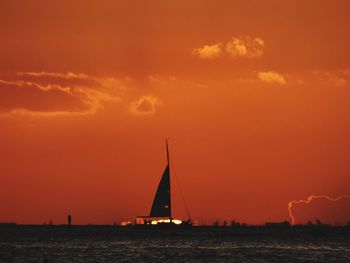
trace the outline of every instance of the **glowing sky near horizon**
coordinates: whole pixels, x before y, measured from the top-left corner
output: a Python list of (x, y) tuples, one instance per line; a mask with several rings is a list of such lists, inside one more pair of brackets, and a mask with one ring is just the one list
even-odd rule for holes
[[(303, 199), (311, 195), (341, 196), (350, 194), (350, 57), (349, 46), (350, 2), (345, 0), (293, 0), (279, 1), (275, 0), (141, 1), (84, 1), (2, 0), (0, 7), (0, 221), (13, 221), (21, 223), (64, 222), (70, 212), (75, 223), (110, 223), (148, 214), (155, 191), (166, 162), (164, 140), (169, 137), (171, 156), (191, 215), (205, 223), (218, 219), (254, 223), (289, 220), (288, 201)], [(350, 200), (345, 199), (338, 202), (316, 201), (294, 207), (293, 212), (298, 224), (319, 218), (323, 222), (342, 224), (350, 220)], [(173, 204), (175, 218), (185, 218), (186, 214), (174, 179)]]

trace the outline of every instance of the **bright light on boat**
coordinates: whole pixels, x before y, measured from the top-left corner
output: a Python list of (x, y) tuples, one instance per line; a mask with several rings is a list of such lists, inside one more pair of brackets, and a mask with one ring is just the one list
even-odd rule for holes
[(120, 225), (123, 226), (128, 226), (132, 224), (132, 222), (130, 221), (122, 221)]
[[(159, 223), (170, 223), (170, 219), (160, 219), (156, 220), (152, 220), (151, 223), (153, 225), (157, 225)], [(182, 221), (177, 219), (172, 219), (171, 222), (175, 224), (177, 224), (177, 225), (182, 223)]]

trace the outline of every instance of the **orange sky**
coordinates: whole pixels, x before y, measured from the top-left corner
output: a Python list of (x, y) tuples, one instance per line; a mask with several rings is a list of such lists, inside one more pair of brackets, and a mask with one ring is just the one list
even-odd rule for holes
[[(171, 156), (192, 216), (205, 223), (217, 219), (236, 220), (250, 223), (289, 220), (288, 201), (306, 199), (310, 194), (337, 196), (350, 193), (350, 102), (350, 36), (348, 28), (350, 21), (350, 4), (348, 0), (224, 1), (160, 1), (84, 1), (2, 0), (0, 7), (0, 221), (15, 221), (19, 223), (41, 223), (51, 218), (56, 223), (63, 223), (70, 212), (75, 223), (109, 223), (149, 213), (153, 196), (166, 162), (164, 139), (170, 137)], [(298, 223), (317, 218), (329, 223), (344, 223), (350, 219), (350, 199), (334, 203), (324, 200), (318, 200), (306, 205), (300, 204), (293, 209)], [(185, 217), (185, 212), (174, 183), (174, 216)]]

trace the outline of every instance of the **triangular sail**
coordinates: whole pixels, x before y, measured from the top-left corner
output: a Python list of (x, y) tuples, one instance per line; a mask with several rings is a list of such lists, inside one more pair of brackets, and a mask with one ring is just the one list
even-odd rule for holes
[(170, 185), (170, 181), (169, 166), (168, 164), (163, 174), (156, 193), (153, 203), (150, 215), (152, 217), (171, 217), (171, 206)]
[(166, 140), (167, 161), (167, 165), (165, 171), (164, 171), (157, 190), (153, 203), (150, 215), (152, 217), (170, 217), (171, 219), (171, 209), (170, 178), (169, 155), (168, 144)]

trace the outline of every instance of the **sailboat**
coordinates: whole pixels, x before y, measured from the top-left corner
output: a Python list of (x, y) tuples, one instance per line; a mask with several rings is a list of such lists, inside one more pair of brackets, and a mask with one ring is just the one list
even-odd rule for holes
[(138, 216), (135, 220), (136, 225), (152, 226), (159, 225), (175, 225), (190, 226), (192, 225), (188, 211), (186, 206), (186, 208), (189, 218), (186, 222), (178, 219), (173, 218), (172, 214), (171, 197), (171, 191), (170, 168), (170, 163), (168, 142), (166, 139), (166, 148), (167, 164), (160, 181), (155, 195), (149, 216)]

